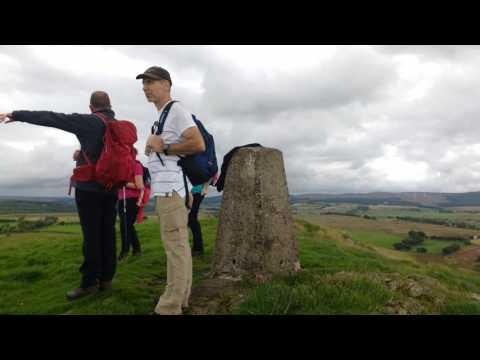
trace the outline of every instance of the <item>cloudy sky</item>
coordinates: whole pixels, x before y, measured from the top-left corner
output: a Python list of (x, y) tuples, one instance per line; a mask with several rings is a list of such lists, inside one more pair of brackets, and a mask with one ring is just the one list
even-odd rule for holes
[[(77, 46), (0, 46), (0, 113), (15, 110), (48, 110), (67, 113), (87, 113), (90, 93), (95, 90), (106, 90), (110, 95), (118, 119), (133, 119), (139, 133), (138, 149), (143, 149), (151, 124), (158, 117), (154, 106), (146, 101), (136, 76), (150, 66), (159, 65), (169, 70), (173, 79), (172, 98), (179, 100), (202, 120), (215, 138), (219, 163), (232, 147), (253, 142), (280, 149), (283, 153), (290, 193), (322, 192), (330, 193), (384, 191), (418, 191), (451, 192), (480, 191), (480, 87), (480, 46), (359, 46), (198, 46)], [(54, 129), (22, 123), (0, 124), (0, 195), (65, 196), (73, 165), (72, 152), (80, 146), (74, 135)]]

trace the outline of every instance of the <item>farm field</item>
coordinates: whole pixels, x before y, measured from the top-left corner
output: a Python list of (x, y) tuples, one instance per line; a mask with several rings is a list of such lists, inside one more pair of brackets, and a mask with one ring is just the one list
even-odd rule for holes
[[(450, 226), (424, 223), (420, 222), (426, 218), (431, 219), (436, 215), (440, 218), (448, 220), (476, 221), (480, 214), (474, 211), (474, 208), (456, 208), (450, 212), (442, 210), (396, 206), (368, 206), (368, 211), (359, 211), (358, 216), (351, 216), (353, 209), (359, 209), (355, 204), (339, 204), (318, 210), (314, 208), (304, 207), (302, 211), (298, 211), (297, 215), (311, 223), (342, 231), (354, 240), (362, 243), (387, 249), (393, 249), (393, 245), (405, 239), (410, 231), (424, 232), (428, 237), (458, 237), (469, 239), (469, 243), (443, 239), (427, 239), (421, 244), (412, 248), (410, 254), (421, 261), (441, 261), (453, 263), (470, 268), (479, 268), (480, 250), (480, 230), (460, 228), (455, 226)], [(448, 257), (441, 256), (444, 248), (455, 244), (459, 245), (459, 251)], [(416, 221), (398, 220), (396, 216), (405, 216), (412, 217)], [(415, 251), (420, 247), (427, 249), (425, 254), (419, 254)], [(331, 215), (332, 211), (337, 214), (343, 213), (346, 215)], [(365, 218), (364, 215), (370, 216), (375, 218)]]
[[(395, 223), (390, 219), (372, 220), (348, 216), (313, 214), (306, 216), (296, 216), (295, 225), (302, 270), (295, 274), (276, 276), (268, 282), (258, 282), (253, 279), (246, 279), (234, 285), (213, 283), (209, 276), (218, 222), (216, 217), (203, 213), (200, 220), (203, 228), (206, 254), (193, 260), (193, 287), (190, 307), (185, 311), (185, 315), (212, 314), (237, 315), (256, 314), (480, 314), (480, 272), (475, 263), (477, 244), (473, 243), (448, 256), (439, 255), (439, 249), (446, 241), (426, 240), (424, 246), (428, 248), (428, 253), (420, 254), (413, 251), (398, 251), (391, 248), (391, 244), (399, 241), (414, 226), (437, 234), (462, 235), (473, 233), (469, 230), (415, 223)], [(153, 215), (137, 227), (144, 253), (141, 257), (130, 257), (118, 265), (113, 291), (70, 302), (65, 299), (65, 292), (78, 285), (79, 276), (78, 269), (82, 260), (80, 227), (74, 214), (55, 214), (58, 218), (56, 223), (31, 231), (0, 235), (0, 314), (94, 314), (149, 315), (166, 284), (166, 259), (159, 235), (159, 225)], [(17, 223), (18, 217), (11, 215), (0, 216), (0, 225)], [(46, 214), (23, 218), (29, 221), (45, 219)]]

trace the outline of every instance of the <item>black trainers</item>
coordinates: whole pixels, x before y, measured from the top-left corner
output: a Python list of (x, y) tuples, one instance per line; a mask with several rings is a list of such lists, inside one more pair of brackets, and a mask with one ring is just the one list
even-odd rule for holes
[(112, 289), (112, 282), (110, 281), (100, 281), (99, 284), (99, 290), (102, 291), (108, 291)]
[(118, 258), (118, 262), (121, 262), (126, 259), (126, 258), (128, 254), (121, 253)]
[(71, 301), (96, 293), (98, 290), (97, 286), (93, 286), (85, 288), (80, 287), (70, 291), (66, 293), (66, 298)]

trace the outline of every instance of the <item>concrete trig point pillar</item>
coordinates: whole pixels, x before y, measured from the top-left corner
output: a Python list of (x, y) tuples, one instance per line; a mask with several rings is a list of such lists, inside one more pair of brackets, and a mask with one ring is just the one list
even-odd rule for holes
[(223, 197), (219, 217), (219, 221), (212, 268), (212, 277), (233, 278), (240, 278), (244, 275), (266, 276), (276, 273), (285, 273), (297, 271), (300, 267), (298, 255), (298, 247), (294, 232), (293, 218), (290, 210), (286, 178), (282, 154), (279, 150), (271, 148), (253, 147), (239, 149), (231, 160), (225, 181)]

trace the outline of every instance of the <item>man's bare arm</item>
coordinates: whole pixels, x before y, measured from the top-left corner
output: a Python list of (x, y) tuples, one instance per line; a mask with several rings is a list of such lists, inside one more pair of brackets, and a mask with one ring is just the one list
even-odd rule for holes
[[(171, 144), (167, 154), (171, 155), (188, 155), (197, 153), (205, 151), (205, 145), (202, 136), (197, 126), (194, 126), (189, 128), (182, 133), (182, 143)], [(147, 156), (151, 150), (152, 151), (161, 153), (165, 152), (163, 150), (164, 144), (163, 140), (160, 136), (156, 135), (151, 135), (147, 140), (146, 150)]]

